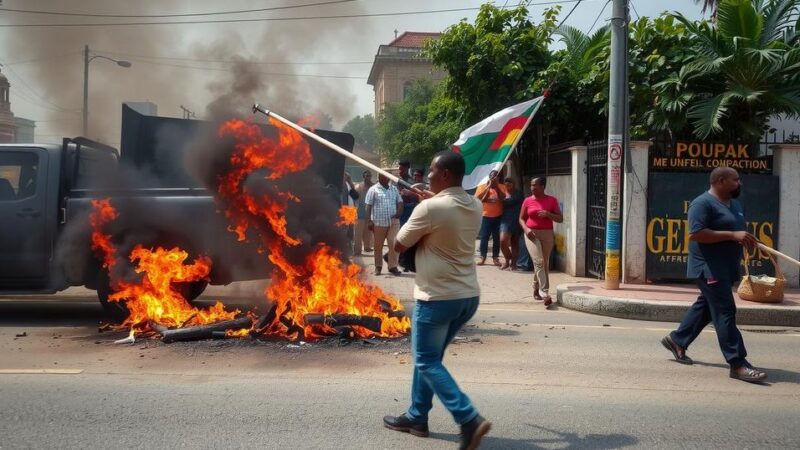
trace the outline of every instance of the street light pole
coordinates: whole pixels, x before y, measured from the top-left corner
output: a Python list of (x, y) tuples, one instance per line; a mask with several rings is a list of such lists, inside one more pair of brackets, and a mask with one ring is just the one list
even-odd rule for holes
[(128, 61), (115, 59), (101, 55), (95, 55), (91, 57), (89, 55), (90, 53), (88, 45), (85, 45), (84, 50), (84, 68), (83, 99), (82, 122), (82, 136), (88, 137), (88, 90), (89, 68), (89, 63), (96, 58), (105, 59), (113, 62), (121, 67), (128, 68), (133, 65)]
[(84, 52), (84, 69), (83, 92), (82, 126), (82, 136), (88, 137), (88, 78), (89, 56), (89, 49), (88, 45), (85, 45)]

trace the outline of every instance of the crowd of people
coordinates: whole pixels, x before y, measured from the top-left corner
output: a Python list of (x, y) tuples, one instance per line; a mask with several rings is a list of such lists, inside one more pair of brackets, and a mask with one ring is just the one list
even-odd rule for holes
[[(375, 274), (381, 274), (383, 258), (381, 254), (385, 242), (389, 248), (387, 259), (390, 273), (398, 275), (398, 255), (406, 254), (416, 267), (412, 323), (411, 350), (414, 358), (410, 405), (406, 411), (396, 416), (388, 415), (383, 418), (384, 427), (422, 437), (429, 436), (428, 417), (434, 394), (438, 397), (461, 429), (460, 449), (475, 449), (492, 427), (461, 389), (443, 363), (446, 348), (459, 331), (477, 312), (480, 296), (476, 267), (487, 263), (489, 238), (493, 239), (492, 260), (501, 270), (517, 270), (520, 236), (532, 258), (534, 269), (533, 296), (549, 306), (552, 302), (549, 292), (549, 259), (554, 246), (553, 224), (563, 221), (558, 199), (545, 193), (547, 181), (543, 176), (530, 180), (530, 195), (526, 199), (510, 177), (500, 182), (498, 171), (492, 171), (486, 182), (471, 196), (462, 186), (466, 163), (460, 153), (445, 151), (435, 156), (429, 167), (429, 185), (423, 184), (424, 172), (416, 169), (411, 180), (408, 161), (400, 162), (400, 178), (413, 187), (399, 189), (381, 174), (377, 183), (372, 184), (369, 171), (363, 173), (364, 182), (354, 186), (346, 176), (342, 202), (358, 202), (360, 224), (356, 226), (354, 250), (374, 251)], [(722, 352), (730, 366), (730, 377), (749, 382), (759, 382), (767, 378), (766, 373), (750, 365), (741, 334), (736, 326), (736, 311), (731, 288), (738, 279), (743, 247), (752, 248), (757, 240), (746, 230), (742, 206), (736, 201), (742, 185), (737, 172), (729, 168), (717, 168), (710, 174), (710, 190), (692, 200), (688, 215), (691, 241), (687, 276), (696, 279), (700, 295), (677, 329), (663, 338), (660, 343), (682, 364), (693, 364), (685, 352), (706, 326), (713, 322)], [(476, 237), (480, 239), (479, 258), (475, 261)], [(506, 261), (499, 261), (501, 251)]]

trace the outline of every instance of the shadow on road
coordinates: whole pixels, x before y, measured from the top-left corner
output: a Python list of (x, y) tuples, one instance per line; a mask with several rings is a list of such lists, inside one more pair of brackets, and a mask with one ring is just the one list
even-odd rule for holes
[[(555, 446), (562, 449), (615, 449), (634, 445), (638, 443), (638, 439), (633, 436), (622, 434), (590, 434), (582, 436), (576, 433), (562, 432), (535, 425), (527, 424), (532, 428), (538, 429), (544, 436), (525, 439), (518, 439), (506, 438), (489, 434), (481, 442), (481, 449), (525, 450), (551, 448)], [(459, 435), (444, 433), (431, 433), (430, 438), (453, 442), (459, 442)], [(548, 434), (553, 436), (547, 438)]]
[[(781, 383), (800, 384), (800, 373), (788, 370), (762, 367), (757, 365), (755, 366), (768, 374), (768, 379), (763, 383), (757, 383), (766, 386), (777, 383)], [(695, 360), (694, 364), (699, 366), (712, 367), (728, 370), (729, 368), (728, 364), (712, 363), (708, 363)]]
[(96, 327), (99, 322), (106, 320), (102, 307), (96, 300), (92, 301), (31, 300), (17, 300), (0, 302), (0, 327), (10, 326), (19, 327), (85, 326), (92, 326)]

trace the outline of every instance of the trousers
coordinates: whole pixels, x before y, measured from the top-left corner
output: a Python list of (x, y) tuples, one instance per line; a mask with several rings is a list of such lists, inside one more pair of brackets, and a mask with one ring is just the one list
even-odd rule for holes
[(406, 414), (411, 419), (416, 422), (427, 422), (429, 412), (432, 408), (432, 400), (434, 393), (449, 411), (457, 424), (464, 425), (479, 414), (468, 397), (461, 390), (452, 376), (443, 364), (444, 351), (460, 329), (467, 323), (477, 310), (479, 302), (479, 297), (454, 300), (432, 301), (417, 301), (412, 315), (412, 352), (414, 359), (414, 368), (412, 382), (411, 405)]
[(748, 364), (746, 359), (747, 353), (741, 333), (736, 325), (736, 308), (733, 296), (731, 282), (722, 280), (711, 283), (704, 279), (698, 279), (697, 284), (700, 290), (700, 295), (684, 316), (677, 330), (673, 331), (670, 335), (674, 342), (684, 348), (688, 348), (699, 335), (706, 325), (713, 322), (722, 354), (732, 369)]

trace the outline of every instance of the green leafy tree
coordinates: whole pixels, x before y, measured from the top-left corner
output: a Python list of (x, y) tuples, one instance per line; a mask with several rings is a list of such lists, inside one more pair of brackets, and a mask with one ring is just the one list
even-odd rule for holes
[(377, 143), (377, 137), (376, 124), (373, 115), (368, 114), (363, 116), (356, 116), (345, 124), (342, 131), (353, 135), (355, 140), (355, 144), (369, 150), (374, 150)]
[(408, 159), (417, 163), (427, 163), (435, 153), (449, 148), (463, 128), (463, 123), (458, 116), (459, 106), (442, 94), (442, 85), (436, 86), (429, 80), (423, 79), (415, 82), (410, 86), (407, 97), (399, 104), (387, 104), (377, 126), (378, 143), (383, 155), (393, 159)]
[[(674, 74), (694, 58), (689, 35), (685, 27), (669, 14), (663, 14), (653, 19), (644, 16), (631, 23), (628, 42), (629, 52), (629, 95), (630, 133), (633, 138), (648, 138), (653, 130), (668, 127), (664, 122), (669, 122), (669, 126), (675, 126), (675, 117), (659, 110), (657, 118), (652, 110), (658, 106), (658, 95), (661, 91), (654, 87)], [(608, 92), (610, 68), (610, 46), (605, 46), (602, 50), (597, 52), (590, 73), (583, 81), (586, 90), (594, 93), (593, 101), (605, 118), (608, 111)]]
[(549, 48), (560, 7), (551, 8), (545, 11), (539, 24), (529, 21), (528, 9), (522, 4), (515, 8), (503, 9), (488, 3), (482, 5), (474, 24), (463, 20), (445, 30), (440, 39), (430, 42), (425, 51), (436, 65), (446, 70), (448, 75), (443, 82), (442, 95), (457, 105), (465, 122), (473, 123), (507, 106), (542, 94), (534, 84), (539, 79), (539, 72), (547, 68), (552, 58)]
[(722, 0), (717, 6), (715, 23), (691, 21), (677, 12), (673, 16), (684, 25), (691, 38), (696, 59), (688, 65), (686, 76), (694, 79), (699, 89), (686, 108), (687, 115), (697, 137), (737, 133), (743, 139), (756, 139), (762, 134), (771, 116), (780, 114), (790, 118), (800, 117), (800, 39), (798, 35), (800, 0)]

